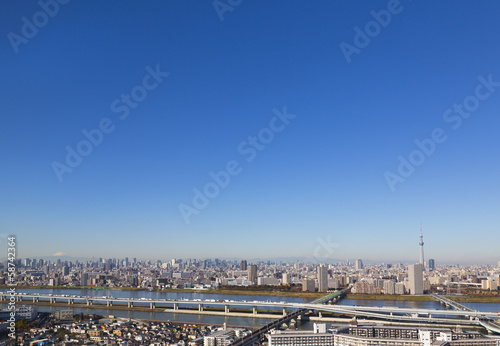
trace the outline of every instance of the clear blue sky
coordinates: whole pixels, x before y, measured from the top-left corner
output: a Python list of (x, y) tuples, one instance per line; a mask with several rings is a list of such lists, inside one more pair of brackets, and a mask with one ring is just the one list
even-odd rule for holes
[[(0, 6), (1, 59), (0, 130), (0, 233), (17, 235), (19, 257), (47, 256), (61, 251), (70, 256), (161, 258), (182, 257), (267, 257), (324, 255), (336, 258), (418, 261), (419, 224), (423, 222), (426, 257), (441, 262), (496, 262), (500, 257), (499, 243), (500, 135), (500, 82), (499, 4), (495, 2), (409, 1), (312, 2), (308, 1), (244, 1), (219, 14), (211, 1), (73, 1), (43, 10), (37, 2), (3, 2)], [(206, 207), (184, 219), (179, 206), (193, 207), (194, 188), (201, 190), (213, 180), (208, 173), (222, 171), (231, 160), (239, 170)], [(443, 130), (445, 138), (412, 174), (388, 184), (387, 172), (398, 176), (399, 155), (407, 160), (418, 147), (413, 141), (430, 138), (437, 127)], [(73, 150), (86, 139), (82, 131), (100, 128), (108, 129), (76, 167), (71, 168), (66, 161), (68, 145)], [(260, 134), (270, 140), (249, 163), (250, 149), (248, 137)], [(445, 111), (466, 101), (473, 110), (466, 116)], [(283, 124), (272, 110), (284, 110), (297, 116)], [(123, 97), (133, 92), (138, 101), (127, 107)], [(322, 245), (330, 237), (336, 244), (329, 253)], [(346, 58), (342, 46), (357, 50)], [(374, 24), (374, 10), (384, 25)], [(269, 132), (270, 123), (281, 132)]]

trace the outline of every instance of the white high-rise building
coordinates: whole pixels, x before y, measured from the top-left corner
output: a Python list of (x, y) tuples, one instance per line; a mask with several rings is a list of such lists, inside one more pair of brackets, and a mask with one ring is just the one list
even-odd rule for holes
[(361, 259), (357, 259), (355, 262), (355, 269), (358, 270), (362, 270), (363, 268), (363, 263)]
[(326, 292), (328, 289), (328, 271), (325, 265), (320, 265), (317, 270), (318, 287), (318, 291), (321, 292)]
[(423, 294), (423, 278), (422, 263), (417, 263), (419, 264), (409, 265), (408, 271), (409, 289), (409, 293), (412, 295), (416, 295)]
[(385, 294), (394, 295), (396, 292), (395, 285), (397, 284), (392, 280), (385, 280), (383, 285), (384, 293)]
[(398, 295), (404, 295), (405, 293), (405, 286), (403, 282), (400, 282), (395, 284), (395, 294)]

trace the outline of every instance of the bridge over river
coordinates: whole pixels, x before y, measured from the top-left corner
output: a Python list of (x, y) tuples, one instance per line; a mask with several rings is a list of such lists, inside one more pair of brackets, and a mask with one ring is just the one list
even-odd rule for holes
[[(327, 312), (344, 315), (364, 317), (381, 320), (421, 323), (429, 323), (475, 325), (481, 326), (495, 333), (500, 333), (500, 326), (494, 321), (500, 319), (500, 312), (484, 312), (473, 310), (443, 297), (430, 295), (434, 298), (453, 308), (444, 310), (416, 308), (381, 307), (365, 306), (331, 305), (325, 303), (338, 301), (345, 292), (345, 290), (332, 293), (309, 303), (258, 301), (246, 301), (203, 299), (148, 299), (116, 298), (107, 296), (99, 297), (78, 296), (43, 294), (18, 294), (15, 299), (19, 301), (28, 301), (35, 303), (64, 304), (70, 306), (78, 303), (87, 306), (125, 307), (129, 308), (138, 307), (149, 309), (166, 309), (180, 313), (187, 312), (189, 308), (192, 313), (203, 313), (205, 309), (214, 308), (224, 309), (220, 314), (229, 314), (232, 309), (242, 308), (251, 309), (254, 316), (258, 315), (258, 308), (282, 311), (282, 316), (287, 316), (289, 312), (302, 311), (312, 311), (318, 313), (321, 318), (321, 312)], [(0, 292), (0, 302), (11, 298), (7, 293)]]

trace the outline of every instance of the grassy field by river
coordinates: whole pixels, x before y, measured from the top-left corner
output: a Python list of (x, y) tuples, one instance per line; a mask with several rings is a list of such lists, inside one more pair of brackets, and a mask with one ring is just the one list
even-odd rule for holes
[(270, 296), (293, 297), (299, 297), (316, 298), (325, 296), (327, 293), (323, 292), (319, 293), (307, 292), (288, 292), (266, 291), (239, 290), (212, 290), (210, 291), (199, 291), (202, 293), (218, 294), (237, 295), (247, 295), (266, 296)]
[(422, 296), (400, 295), (387, 295), (365, 294), (347, 294), (346, 297), (348, 299), (372, 300), (385, 300), (408, 301), (430, 301), (435, 300), (431, 297), (427, 296)]
[[(307, 292), (290, 292), (268, 291), (237, 290), (220, 289), (214, 290), (205, 290), (183, 289), (164, 289), (162, 290), (153, 290), (153, 292), (165, 292), (188, 293), (216, 294), (227, 295), (244, 295), (267, 296), (296, 297), (316, 298), (325, 296), (327, 293), (323, 292), (319, 293)], [(81, 289), (104, 290), (140, 291), (150, 291), (143, 288), (121, 287), (78, 287), (56, 286), (17, 286), (16, 289), (34, 289), (32, 290), (41, 289)], [(0, 286), (1, 289), (8, 289), (13, 287), (7, 286)]]
[[(500, 303), (500, 296), (494, 297), (487, 297), (467, 296), (448, 296), (449, 299), (462, 303), (464, 302), (473, 303)], [(500, 306), (499, 309), (500, 311)]]
[[(408, 301), (431, 301), (435, 300), (432, 297), (423, 295), (422, 296), (400, 295), (379, 295), (357, 294), (347, 294), (346, 299), (355, 299), (378, 300), (385, 300)], [(481, 303), (500, 303), (500, 297), (487, 297), (465, 296), (446, 296), (449, 298), (458, 302)]]

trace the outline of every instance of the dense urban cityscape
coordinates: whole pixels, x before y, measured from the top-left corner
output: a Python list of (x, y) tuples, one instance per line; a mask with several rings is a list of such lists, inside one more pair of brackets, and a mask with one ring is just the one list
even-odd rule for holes
[[(470, 290), (484, 293), (485, 291), (496, 292), (500, 284), (500, 260), (498, 266), (490, 265), (437, 265), (431, 258), (423, 269), (421, 263), (408, 265), (403, 263), (367, 265), (360, 259), (333, 264), (316, 264), (296, 262), (292, 263), (264, 261), (252, 264), (245, 260), (231, 261), (216, 259), (173, 259), (169, 261), (154, 260), (140, 261), (134, 259), (97, 259), (93, 261), (63, 261), (59, 259), (53, 262), (47, 260), (26, 258), (19, 261), (17, 280), (18, 286), (45, 286), (127, 288), (136, 288), (160, 290), (167, 289), (185, 289), (210, 290), (230, 286), (273, 286), (275, 290), (314, 292), (325, 292), (344, 288), (353, 285), (353, 293), (402, 295), (407, 294), (421, 294), (432, 289), (444, 291)], [(0, 280), (0, 284), (6, 284), (6, 261), (3, 261), (4, 275)]]
[[(138, 260), (134, 258), (101, 258), (89, 260), (49, 260), (32, 258), (16, 259), (10, 257), (0, 263), (0, 285), (8, 290), (0, 293), (0, 304), (8, 300), (8, 307), (0, 311), (0, 331), (9, 342), (21, 345), (108, 345), (202, 345), (207, 346), (251, 344), (280, 345), (374, 345), (500, 345), (500, 337), (492, 337), (471, 329), (475, 324), (491, 332), (500, 332), (500, 324), (491, 318), (500, 317), (500, 313), (479, 312), (460, 303), (491, 302), (500, 306), (500, 259), (497, 265), (437, 265), (434, 259), (424, 260), (424, 242), (421, 230), (419, 245), (420, 261), (415, 264), (395, 263), (365, 264), (361, 258), (334, 263), (312, 263), (305, 261), (262, 261), (211, 259)], [(381, 299), (385, 302), (395, 298), (405, 301), (435, 301), (463, 312), (443, 318), (449, 312), (422, 308), (412, 309), (391, 309), (343, 306), (342, 299)], [(227, 326), (226, 320), (222, 326), (182, 322), (183, 314), (236, 316), (275, 319), (259, 328)], [(149, 311), (160, 317), (160, 321), (114, 316), (115, 308), (132, 312)], [(126, 291), (175, 295), (165, 299), (149, 296), (112, 297)], [(270, 295), (283, 299), (287, 297), (302, 297), (304, 303), (270, 300)], [(174, 313), (175, 322), (161, 318), (161, 311)], [(308, 320), (314, 321), (312, 330), (297, 328)], [(182, 296), (182, 292), (203, 294), (204, 299)], [(259, 300), (248, 301), (239, 297), (262, 296)], [(10, 236), (8, 245), (15, 246), (15, 236)], [(107, 309), (108, 316), (97, 315), (103, 308)], [(445, 328), (447, 323), (457, 324), (455, 328)], [(51, 306), (55, 310), (37, 311)], [(459, 320), (462, 315), (470, 320)], [(439, 328), (430, 323), (441, 323)], [(391, 320), (400, 321), (387, 325)]]
[[(25, 258), (16, 262), (16, 289), (28, 289), (17, 293), (15, 314), (16, 330), (15, 342), (21, 345), (43, 345), (50, 344), (73, 345), (109, 344), (124, 345), (199, 345), (212, 346), (237, 344), (245, 339), (258, 340), (251, 328), (208, 325), (204, 326), (192, 323), (151, 321), (112, 316), (85, 315), (70, 309), (83, 298), (88, 308), (99, 305), (99, 296), (82, 297), (72, 294), (39, 294), (36, 289), (62, 289), (106, 291), (121, 290), (139, 290), (149, 292), (203, 292), (209, 294), (243, 294), (314, 295), (322, 298), (314, 302), (331, 303), (346, 296), (352, 298), (400, 297), (411, 301), (412, 297), (432, 299), (436, 293), (470, 301), (485, 299), (500, 302), (500, 260), (498, 265), (438, 265), (432, 258), (422, 266), (422, 261), (416, 264), (364, 264), (362, 258), (332, 264), (261, 261), (250, 263), (246, 260), (202, 259), (141, 260), (135, 258), (70, 261), (58, 259), (54, 262), (42, 259)], [(342, 315), (323, 312), (313, 326), (313, 331), (295, 329), (295, 319), (287, 319), (289, 325), (279, 323), (260, 337), (262, 343), (269, 345), (361, 345), (370, 340), (371, 345), (500, 345), (500, 339), (486, 336), (476, 331), (463, 331), (459, 329), (382, 326), (376, 321), (358, 323), (356, 316), (347, 324), (331, 323), (329, 328), (322, 320), (333, 321)], [(226, 304), (225, 313), (229, 314), (229, 303), (238, 304), (237, 300), (194, 299), (191, 303), (199, 304), (198, 313), (221, 314), (208, 307), (222, 301)], [(156, 309), (160, 301), (146, 298), (131, 301), (128, 297), (127, 308), (146, 309), (139, 303), (149, 303), (149, 309)], [(2, 262), (0, 285), (10, 289), (7, 260)], [(120, 303), (119, 297), (101, 296), (108, 309)], [(0, 325), (4, 335), (8, 334), (10, 312), (6, 309), (2, 316), (6, 322)], [(37, 304), (55, 306), (54, 312), (37, 312)], [(256, 305), (265, 303), (254, 300), (253, 317), (257, 317)], [(174, 302), (174, 310), (181, 314), (189, 311), (182, 311)], [(55, 299), (68, 299), (67, 307)], [(421, 239), (420, 252), (423, 261), (423, 243)], [(492, 321), (491, 328), (500, 328)], [(48, 302), (43, 303), (44, 295), (48, 297)], [(288, 312), (283, 308), (284, 319)], [(0, 302), (6, 298), (2, 294)], [(263, 311), (269, 315), (273, 311)]]

